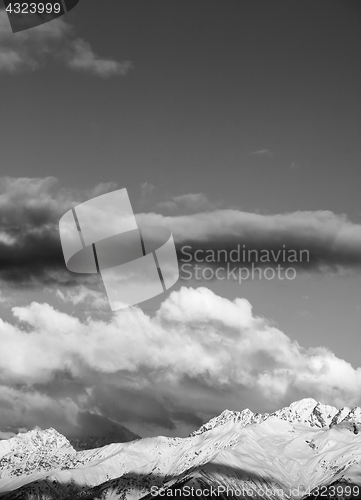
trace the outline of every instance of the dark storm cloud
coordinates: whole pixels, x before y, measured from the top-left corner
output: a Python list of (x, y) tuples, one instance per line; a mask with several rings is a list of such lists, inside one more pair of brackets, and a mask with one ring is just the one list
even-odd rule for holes
[(20, 178), (2, 177), (0, 181), (0, 279), (16, 284), (29, 285), (58, 283), (71, 286), (87, 280), (87, 276), (70, 273), (65, 267), (60, 240), (58, 226), (59, 220), (64, 213), (75, 205), (89, 198), (100, 195), (116, 188), (115, 183), (101, 184), (90, 190), (81, 192), (73, 189), (67, 189), (59, 187), (56, 179), (52, 177), (42, 178)]
[(64, 269), (62, 252), (60, 244), (59, 235), (55, 228), (50, 228), (36, 233), (24, 234), (16, 234), (16, 243), (9, 245), (0, 243), (0, 275), (2, 280), (23, 284), (34, 282), (50, 283), (56, 281), (50, 272), (53, 270), (62, 271), (62, 279), (69, 283), (73, 281), (72, 276)]
[[(137, 214), (138, 223), (167, 226), (172, 230), (181, 264), (187, 261), (198, 263), (194, 257), (197, 250), (197, 259), (208, 266), (224, 264), (226, 257), (231, 264), (247, 267), (253, 263), (259, 266), (275, 267), (286, 259), (293, 268), (322, 272), (333, 272), (361, 268), (361, 225), (353, 223), (344, 215), (337, 215), (330, 211), (299, 212), (269, 215), (250, 213), (234, 209), (221, 209), (217, 208), (191, 214), (167, 216), (155, 213)], [(87, 282), (92, 276), (68, 272), (64, 263), (58, 229), (58, 221), (64, 213), (75, 205), (88, 199), (116, 189), (116, 183), (102, 184), (90, 190), (78, 191), (59, 187), (55, 178), (50, 177), (42, 179), (18, 178), (1, 178), (0, 183), (0, 279), (14, 284), (29, 285), (58, 283), (67, 286)], [(186, 197), (178, 197), (172, 201), (175, 206), (182, 205)], [(204, 198), (197, 195), (197, 201)], [(233, 261), (229, 258), (231, 250)]]
[[(135, 389), (137, 388), (128, 389), (125, 387), (117, 387), (114, 383), (117, 379), (112, 376), (113, 384), (107, 384), (105, 383), (93, 388), (92, 393), (92, 400), (103, 413), (111, 418), (126, 423), (134, 423), (149, 424), (169, 430), (175, 429), (175, 423), (172, 417), (172, 413), (160, 396), (157, 397), (157, 389), (150, 390), (149, 383), (143, 388)], [(136, 377), (142, 379), (141, 372)], [(121, 373), (116, 375), (121, 378)]]
[[(139, 438), (139, 436), (133, 433), (119, 423), (113, 421), (106, 416), (98, 413), (93, 413), (89, 411), (79, 411), (77, 418), (77, 426), (73, 431), (73, 436), (77, 439), (85, 439), (90, 437), (97, 438), (101, 438), (105, 437), (108, 438), (109, 442), (128, 441)], [(72, 437), (70, 433), (68, 437)]]

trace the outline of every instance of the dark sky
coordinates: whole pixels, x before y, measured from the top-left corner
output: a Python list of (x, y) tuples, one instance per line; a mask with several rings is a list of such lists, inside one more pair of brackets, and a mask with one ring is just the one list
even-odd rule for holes
[[(65, 18), (75, 27), (76, 35), (90, 42), (95, 53), (118, 60), (131, 60), (134, 66), (125, 78), (100, 79), (64, 71), (56, 59), (37, 71), (1, 77), (1, 130), (2, 144), (0, 159), (4, 172), (16, 175), (56, 175), (64, 184), (80, 186), (107, 180), (117, 182), (134, 191), (141, 182), (147, 181), (175, 195), (203, 191), (212, 199), (222, 199), (246, 209), (272, 212), (302, 210), (331, 209), (338, 213), (347, 213), (354, 221), (359, 222), (360, 150), (360, 29), (360, 3), (356, 1), (226, 1), (200, 0), (99, 2), (88, 0), (82, 2)], [(256, 151), (264, 151), (263, 155), (251, 155)]]

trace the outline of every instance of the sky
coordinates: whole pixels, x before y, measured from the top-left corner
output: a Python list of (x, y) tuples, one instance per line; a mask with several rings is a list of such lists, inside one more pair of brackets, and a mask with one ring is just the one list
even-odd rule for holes
[[(5, 12), (0, 10), (0, 432), (7, 436), (25, 429), (53, 427), (71, 438), (106, 432), (109, 422), (123, 425), (140, 435), (186, 435), (222, 410), (273, 411), (305, 396), (336, 406), (361, 406), (361, 286), (361, 208), (360, 197), (361, 67), (360, 3), (356, 1), (206, 0), (81, 1), (69, 14), (36, 28), (13, 34)], [(173, 289), (127, 310), (111, 312), (100, 275), (79, 275), (66, 270), (57, 228), (62, 215), (77, 204), (120, 188), (127, 188), (138, 223), (164, 225), (173, 232), (182, 276)], [(288, 277), (268, 279), (279, 263), (273, 261), (230, 263), (237, 270), (227, 279), (206, 279), (228, 262), (196, 262), (209, 251), (237, 249), (237, 245), (259, 253), (293, 251), (294, 260), (280, 263), (295, 270)], [(190, 254), (191, 279), (186, 279), (184, 246)], [(253, 279), (242, 279), (255, 265), (260, 268)], [(195, 276), (194, 266), (200, 264), (200, 280)], [(300, 262), (301, 250), (307, 251), (308, 258)]]

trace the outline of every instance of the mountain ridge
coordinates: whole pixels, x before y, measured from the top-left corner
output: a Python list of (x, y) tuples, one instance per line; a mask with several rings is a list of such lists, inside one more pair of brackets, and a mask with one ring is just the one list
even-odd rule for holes
[[(185, 438), (158, 437), (141, 439), (125, 443), (115, 443), (99, 448), (77, 452), (66, 438), (53, 429), (37, 430), (0, 442), (0, 495), (3, 500), (50, 500), (111, 499), (134, 500), (151, 497), (152, 488), (162, 495), (177, 487), (183, 492), (189, 486), (200, 488), (198, 498), (206, 500), (207, 496), (204, 491), (210, 488), (228, 488), (242, 493), (237, 498), (250, 498), (247, 494), (252, 491), (252, 497), (266, 500), (311, 498), (317, 488), (332, 488), (335, 484), (345, 492), (351, 485), (354, 489), (351, 497), (343, 495), (336, 498), (359, 498), (361, 487), (361, 436), (358, 432), (361, 421), (361, 409), (344, 407), (340, 409), (319, 403), (311, 398), (306, 398), (272, 413), (260, 414), (247, 409), (240, 412), (225, 410)], [(222, 489), (219, 498), (228, 498)], [(260, 495), (262, 489), (270, 493)]]
[(224, 410), (221, 414), (211, 419), (196, 430), (191, 433), (190, 436), (198, 435), (219, 425), (222, 425), (231, 420), (235, 423), (256, 424), (271, 418), (279, 418), (291, 422), (297, 421), (321, 428), (338, 424), (344, 421), (354, 422), (361, 425), (361, 407), (355, 407), (352, 409), (343, 406), (340, 410), (333, 406), (323, 404), (312, 398), (306, 398), (293, 402), (288, 406), (271, 413), (263, 413), (253, 412), (247, 408), (241, 411)]

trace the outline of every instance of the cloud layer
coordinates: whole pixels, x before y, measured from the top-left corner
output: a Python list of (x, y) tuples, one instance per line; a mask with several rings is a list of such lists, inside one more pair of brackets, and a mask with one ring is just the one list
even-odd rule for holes
[(86, 72), (105, 78), (113, 76), (125, 76), (132, 67), (132, 63), (128, 61), (118, 62), (112, 59), (104, 59), (95, 54), (89, 43), (80, 38), (75, 38), (72, 28), (61, 18), (18, 33), (13, 33), (5, 10), (0, 9), (0, 72), (13, 73), (29, 70), (35, 70), (44, 65), (48, 58), (59, 59), (70, 69)]
[(182, 287), (163, 302), (153, 319), (136, 307), (114, 313), (108, 321), (89, 319), (83, 321), (55, 309), (48, 304), (32, 303), (26, 307), (13, 307), (14, 324), (0, 320), (0, 404), (2, 408), (0, 427), (8, 432), (15, 428), (53, 425), (70, 436), (78, 432), (79, 421), (86, 411), (107, 421), (153, 427), (165, 432), (180, 426), (190, 429), (195, 427), (204, 419), (228, 406), (238, 410), (250, 405), (254, 410), (276, 408), (302, 397), (312, 397), (325, 403), (341, 406), (361, 404), (361, 368), (356, 369), (324, 347), (305, 349), (263, 318), (254, 316), (251, 305), (246, 299), (238, 298), (232, 301), (217, 295), (205, 288), (194, 289)]
[[(157, 225), (165, 225), (170, 227), (179, 250), (186, 245), (192, 247), (186, 251), (192, 253), (199, 249), (205, 250), (226, 250), (228, 254), (239, 245), (247, 250), (257, 250), (259, 255), (262, 250), (272, 251), (276, 253), (284, 249), (297, 251), (307, 250), (310, 258), (300, 263), (295, 263), (294, 267), (315, 270), (322, 272), (329, 271), (334, 272), (361, 267), (361, 226), (350, 222), (346, 215), (339, 215), (327, 210), (309, 211), (301, 211), (290, 213), (266, 215), (246, 212), (234, 209), (215, 209), (189, 215), (167, 216), (155, 213), (138, 214), (138, 219), (142, 224)], [(257, 254), (253, 253), (241, 266), (248, 265), (255, 261)], [(179, 258), (183, 257), (180, 251)]]
[[(308, 250), (310, 259), (299, 263), (292, 263), (292, 267), (319, 272), (344, 272), (361, 269), (361, 225), (352, 223), (345, 215), (339, 215), (325, 210), (267, 215), (251, 213), (232, 209), (205, 208), (206, 198), (198, 194), (179, 196), (172, 200), (172, 215), (168, 216), (153, 212), (137, 214), (139, 224), (168, 226), (172, 231), (180, 259), (184, 259), (185, 255), (181, 250), (183, 246), (189, 246), (187, 253), (193, 253), (197, 250), (227, 250), (228, 253), (239, 245), (249, 250), (267, 250), (276, 253), (284, 249), (297, 251)], [(72, 285), (75, 279), (87, 282), (89, 276), (70, 273), (65, 268), (58, 231), (58, 223), (61, 216), (78, 203), (116, 189), (116, 183), (100, 184), (92, 189), (81, 191), (59, 187), (55, 178), (6, 178), (0, 178), (0, 279), (13, 283), (32, 284), (57, 282)], [(176, 211), (183, 211), (184, 207), (191, 208), (193, 213), (177, 216)], [(250, 265), (248, 261), (238, 264), (242, 267)], [(267, 262), (267, 267), (278, 263)]]

